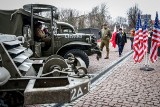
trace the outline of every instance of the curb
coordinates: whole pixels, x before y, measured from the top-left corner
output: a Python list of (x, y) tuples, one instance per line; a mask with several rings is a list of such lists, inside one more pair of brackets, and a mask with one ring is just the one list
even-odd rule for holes
[(91, 84), (92, 84), (98, 79), (101, 77), (103, 76), (101, 75), (103, 75), (113, 68), (114, 67), (119, 63), (125, 59), (126, 58), (134, 52), (132, 51), (131, 51), (127, 53), (121, 58), (109, 65), (109, 67), (105, 70), (98, 74), (94, 77), (91, 79)]
[[(102, 75), (103, 75), (109, 71), (113, 68), (119, 63), (125, 59), (133, 53), (133, 51), (131, 51), (127, 53), (119, 59), (110, 64), (108, 68), (100, 73), (96, 75), (96, 76), (91, 79), (90, 84), (93, 84), (95, 82), (97, 82), (95, 81), (102, 77)], [(66, 107), (65, 105), (65, 103), (57, 103), (54, 105), (51, 106), (53, 107)], [(69, 106), (70, 107), (72, 107), (72, 103), (71, 105), (69, 104), (67, 107)]]

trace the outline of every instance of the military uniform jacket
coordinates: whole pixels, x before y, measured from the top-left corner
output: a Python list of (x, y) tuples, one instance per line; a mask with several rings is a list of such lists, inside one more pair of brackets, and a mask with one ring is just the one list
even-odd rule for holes
[(103, 29), (101, 30), (102, 40), (106, 40), (111, 38), (111, 33), (109, 29)]

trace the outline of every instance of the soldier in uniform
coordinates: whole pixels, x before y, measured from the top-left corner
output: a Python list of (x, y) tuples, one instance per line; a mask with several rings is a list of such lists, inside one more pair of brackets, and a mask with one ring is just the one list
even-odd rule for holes
[(37, 22), (35, 25), (35, 38), (34, 36), (35, 41), (40, 42), (45, 42), (45, 48), (44, 46), (45, 50), (49, 49), (49, 48), (51, 45), (51, 37), (47, 36), (43, 30), (42, 29), (42, 23), (41, 22)]
[(101, 40), (100, 49), (103, 50), (104, 45), (106, 48), (106, 55), (105, 59), (109, 59), (109, 44), (111, 37), (111, 33), (108, 27), (107, 28), (107, 24), (104, 24), (102, 29), (101, 30)]

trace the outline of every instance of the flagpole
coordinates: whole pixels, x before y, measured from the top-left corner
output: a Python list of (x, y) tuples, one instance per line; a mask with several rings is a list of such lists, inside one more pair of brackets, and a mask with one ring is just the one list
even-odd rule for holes
[(145, 56), (145, 66), (148, 66), (148, 60), (147, 59), (148, 55), (146, 53)]
[[(142, 53), (144, 60), (145, 58), (144, 66), (140, 68), (140, 70), (149, 71), (150, 71), (154, 70), (154, 68), (149, 67), (148, 58), (149, 60), (148, 55), (148, 34), (149, 36), (147, 27), (148, 23), (148, 19), (146, 14), (146, 16), (144, 24), (143, 32), (142, 36), (143, 34), (142, 38), (143, 36), (143, 41), (140, 42), (143, 43), (141, 48), (143, 49), (143, 55)], [(139, 22), (140, 24), (142, 23), (140, 22)], [(141, 21), (141, 20), (140, 19), (140, 21)]]
[(145, 60), (145, 64), (144, 67), (141, 67), (140, 70), (147, 71), (151, 71), (155, 69), (150, 67), (149, 66), (148, 61), (149, 63), (148, 57), (148, 53), (146, 53), (146, 55), (144, 56), (146, 56)]
[(151, 71), (155, 69), (150, 67), (149, 66), (149, 59), (148, 61), (149, 57), (148, 59), (148, 53), (146, 51), (145, 58), (145, 62), (144, 67), (141, 67), (140, 70), (147, 71)]
[[(148, 60), (148, 54), (147, 56), (148, 52), (147, 54), (148, 50), (148, 34), (147, 25), (148, 23), (147, 14), (146, 17), (144, 25), (144, 29), (142, 29), (141, 21), (140, 16), (140, 14), (138, 14), (138, 19), (136, 25), (136, 33), (134, 37), (133, 48), (134, 46), (134, 52), (133, 56), (135, 64), (136, 62), (140, 62), (144, 59), (142, 58), (146, 59), (143, 67), (139, 68), (141, 69), (139, 70), (150, 71), (154, 70), (154, 68), (149, 67)], [(144, 58), (145, 57), (147, 58)]]
[(146, 53), (145, 57), (146, 55), (146, 66), (149, 66), (148, 61), (148, 53)]

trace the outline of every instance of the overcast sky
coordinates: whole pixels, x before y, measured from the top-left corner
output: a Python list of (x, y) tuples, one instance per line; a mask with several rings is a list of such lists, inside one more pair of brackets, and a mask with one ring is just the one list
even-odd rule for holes
[(110, 13), (111, 17), (116, 18), (117, 16), (121, 16), (125, 17), (127, 16), (126, 14), (128, 9), (136, 4), (138, 4), (139, 8), (142, 10), (143, 14), (150, 14), (152, 15), (152, 19), (155, 19), (155, 15), (157, 10), (160, 15), (160, 0), (1, 0), (0, 7), (0, 9), (12, 9), (23, 8), (21, 7), (25, 4), (37, 3), (42, 4), (48, 4), (53, 5), (59, 8), (68, 8), (75, 9), (81, 12), (82, 13), (87, 13), (91, 11), (93, 7), (94, 7), (101, 4), (102, 3), (106, 3), (107, 7), (108, 5), (108, 10)]

